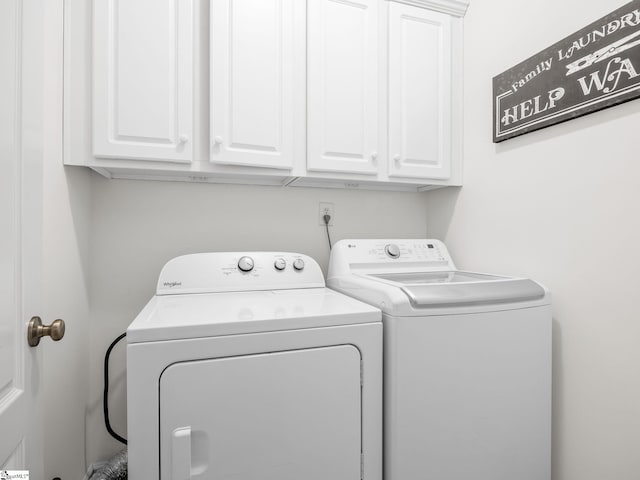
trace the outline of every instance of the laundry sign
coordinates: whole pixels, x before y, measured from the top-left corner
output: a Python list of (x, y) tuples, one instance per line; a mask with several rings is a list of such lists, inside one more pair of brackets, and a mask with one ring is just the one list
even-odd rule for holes
[(640, 0), (635, 0), (505, 72), (493, 78), (494, 108), (494, 142), (499, 142), (634, 99), (640, 96)]

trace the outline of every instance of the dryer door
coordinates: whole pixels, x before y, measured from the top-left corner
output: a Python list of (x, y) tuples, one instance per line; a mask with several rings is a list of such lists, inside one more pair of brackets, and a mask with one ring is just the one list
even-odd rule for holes
[(361, 473), (361, 357), (358, 349), (349, 345), (203, 360), (170, 365), (160, 378), (161, 480), (205, 479), (272, 480), (360, 480)]

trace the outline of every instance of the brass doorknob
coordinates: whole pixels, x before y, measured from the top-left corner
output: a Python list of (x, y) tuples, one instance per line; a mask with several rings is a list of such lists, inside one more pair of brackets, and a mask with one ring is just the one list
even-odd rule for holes
[(31, 319), (28, 325), (28, 342), (30, 346), (34, 347), (38, 345), (41, 337), (50, 336), (53, 341), (58, 341), (64, 337), (65, 329), (65, 324), (62, 319), (58, 319), (48, 326), (43, 325), (40, 317), (34, 315)]

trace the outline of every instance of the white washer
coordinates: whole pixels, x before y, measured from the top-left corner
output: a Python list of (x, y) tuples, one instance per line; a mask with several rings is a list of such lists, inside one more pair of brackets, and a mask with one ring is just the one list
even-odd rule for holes
[(326, 288), (323, 275), (315, 260), (297, 253), (215, 253), (181, 256), (167, 263), (160, 275), (156, 294), (127, 329), (127, 362), (129, 470), (130, 480), (239, 479), (243, 480), (360, 479), (380, 480), (382, 467), (382, 327), (380, 310)]
[(382, 309), (384, 333), (384, 480), (546, 480), (550, 479), (552, 326), (550, 296), (546, 289), (531, 280), (457, 271), (445, 245), (436, 240), (343, 240), (333, 246), (327, 280), (328, 286)]

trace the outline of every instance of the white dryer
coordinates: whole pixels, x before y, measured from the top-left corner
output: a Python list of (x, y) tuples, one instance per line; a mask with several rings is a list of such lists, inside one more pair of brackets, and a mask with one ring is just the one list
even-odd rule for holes
[(382, 324), (379, 310), (325, 287), (323, 274), (314, 259), (296, 253), (214, 253), (183, 256), (170, 261), (161, 271), (156, 294), (127, 329), (127, 378), (129, 474), (130, 480), (236, 479), (240, 480), (361, 479), (381, 480), (382, 465)]
[(546, 480), (550, 479), (552, 326), (550, 296), (546, 289), (532, 280), (458, 271), (444, 244), (436, 240), (343, 240), (333, 246), (327, 280), (328, 286), (382, 309), (384, 333), (384, 480)]

